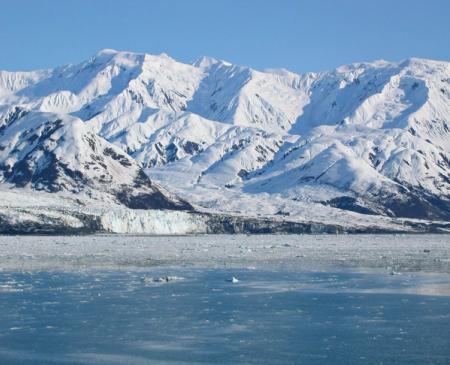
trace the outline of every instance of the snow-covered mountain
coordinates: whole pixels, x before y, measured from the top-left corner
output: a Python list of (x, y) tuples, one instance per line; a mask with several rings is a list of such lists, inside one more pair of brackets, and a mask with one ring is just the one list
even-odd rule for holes
[[(450, 62), (413, 59), (398, 63), (382, 61), (345, 66), (331, 72), (298, 75), (284, 70), (258, 71), (205, 57), (192, 64), (179, 63), (165, 54), (159, 56), (104, 50), (81, 64), (34, 72), (0, 72), (0, 179), (5, 183), (47, 191), (83, 192), (96, 199), (118, 202), (132, 208), (159, 208), (190, 209), (189, 202), (208, 210), (246, 214), (304, 216), (325, 213), (332, 207), (359, 213), (450, 221)], [(147, 175), (170, 192), (151, 182)]]

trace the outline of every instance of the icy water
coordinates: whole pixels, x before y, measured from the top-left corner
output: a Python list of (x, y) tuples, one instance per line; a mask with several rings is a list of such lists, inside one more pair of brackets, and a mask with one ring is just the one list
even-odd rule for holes
[[(450, 364), (450, 276), (446, 273), (397, 273), (384, 270), (357, 271), (339, 268), (322, 271), (305, 271), (279, 265), (275, 268), (215, 269), (211, 268), (161, 267), (136, 270), (108, 270), (24, 272), (20, 271), (0, 271), (0, 365), (34, 364), (334, 364), (406, 364)], [(176, 276), (171, 282), (154, 282), (153, 277)], [(235, 276), (239, 282), (229, 282)]]

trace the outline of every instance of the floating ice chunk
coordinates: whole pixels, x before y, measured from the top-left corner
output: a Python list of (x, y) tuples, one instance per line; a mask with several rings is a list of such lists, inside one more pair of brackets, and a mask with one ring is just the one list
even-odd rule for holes
[(175, 281), (183, 280), (185, 278), (174, 276), (163, 276), (159, 277), (143, 277), (143, 282), (147, 284), (150, 283), (167, 283)]

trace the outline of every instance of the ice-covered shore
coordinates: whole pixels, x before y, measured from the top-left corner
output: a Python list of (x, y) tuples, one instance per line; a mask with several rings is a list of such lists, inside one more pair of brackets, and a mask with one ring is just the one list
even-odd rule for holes
[(450, 273), (450, 235), (256, 235), (146, 236), (114, 235), (90, 235), (80, 236), (0, 236), (0, 270), (51, 270), (92, 269), (146, 269), (157, 266), (242, 267), (269, 267), (280, 265), (285, 268), (290, 265), (303, 270), (316, 270), (339, 267), (346, 268), (370, 268), (385, 269), (387, 274), (395, 274), (407, 271), (426, 271)]

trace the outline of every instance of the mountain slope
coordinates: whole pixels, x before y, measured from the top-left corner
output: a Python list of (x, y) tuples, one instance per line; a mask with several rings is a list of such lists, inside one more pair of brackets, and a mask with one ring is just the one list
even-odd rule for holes
[[(165, 55), (156, 56), (104, 50), (85, 62), (50, 70), (22, 73), (0, 72), (0, 161), (2, 181), (20, 186), (30, 184), (37, 189), (74, 192), (87, 187), (133, 207), (155, 207), (141, 196), (158, 190), (165, 197), (163, 206), (188, 208), (188, 204), (165, 192), (144, 177), (140, 165), (152, 179), (191, 202), (212, 210), (268, 215), (281, 214), (304, 215), (304, 203), (317, 208), (323, 205), (360, 213), (403, 217), (450, 220), (450, 62), (413, 59), (397, 63), (382, 61), (344, 66), (334, 71), (299, 75), (283, 70), (258, 71), (213, 59), (204, 58), (191, 65), (178, 62)], [(57, 172), (46, 170), (50, 160)], [(130, 185), (134, 193), (123, 193)]]
[(68, 191), (74, 194), (85, 193), (101, 198), (106, 201), (117, 201), (132, 209), (173, 209), (190, 210), (191, 206), (151, 182), (140, 166), (121, 149), (89, 131), (81, 120), (68, 116), (30, 111), (17, 107), (1, 121), (0, 170), (0, 178), (5, 182), (20, 187), (29, 187), (50, 192)]

